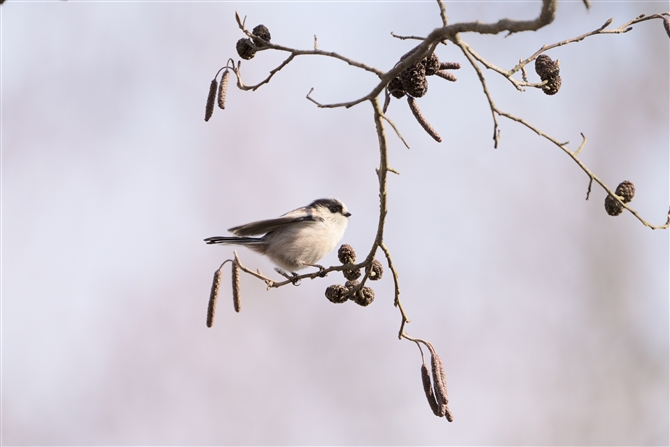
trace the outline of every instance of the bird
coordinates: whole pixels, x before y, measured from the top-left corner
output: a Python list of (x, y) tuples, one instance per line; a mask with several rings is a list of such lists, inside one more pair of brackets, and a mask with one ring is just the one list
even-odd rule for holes
[(335, 198), (323, 198), (312, 201), (309, 205), (295, 209), (277, 218), (253, 222), (228, 229), (234, 236), (216, 236), (203, 239), (208, 244), (242, 245), (268, 257), (272, 262), (296, 276), (295, 272), (311, 266), (323, 270), (323, 266), (315, 264), (335, 248), (342, 238), (351, 215), (342, 201)]

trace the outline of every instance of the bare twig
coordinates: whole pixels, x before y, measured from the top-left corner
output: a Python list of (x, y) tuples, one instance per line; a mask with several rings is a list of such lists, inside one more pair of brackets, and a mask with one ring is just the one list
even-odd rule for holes
[(593, 181), (593, 177), (589, 176), (589, 182), (587, 190), (586, 199), (588, 202), (592, 188)]
[(494, 143), (494, 148), (497, 148), (500, 136), (498, 129), (499, 126), (496, 113), (497, 110), (487, 86), (485, 78), (474, 57), (469, 52), (459, 37), (453, 41), (460, 48), (475, 70), (479, 78), (490, 107), (493, 119), (494, 125), (493, 137)]
[(668, 216), (668, 221), (663, 225), (652, 225), (641, 217), (636, 211), (631, 208), (618, 197), (612, 189), (611, 189), (585, 165), (578, 157), (576, 151), (572, 151), (566, 147), (567, 143), (562, 143), (532, 125), (523, 119), (502, 111), (495, 109), (495, 112), (502, 116), (504, 116), (525, 126), (537, 134), (552, 142), (572, 158), (575, 163), (589, 176), (590, 181), (594, 181), (600, 185), (608, 194), (612, 196), (626, 209), (632, 214), (644, 225), (652, 230), (659, 229), (666, 229), (670, 227), (670, 213)]
[(446, 8), (444, 2), (441, 0), (437, 0), (438, 5), (440, 12), (440, 16), (442, 20), (443, 24), (443, 26), (448, 26), (448, 17), (446, 12)]
[(277, 67), (271, 71), (268, 77), (259, 83), (252, 86), (248, 86), (244, 85), (241, 79), (241, 74), (240, 70), (241, 66), (241, 60), (238, 67), (234, 69), (237, 79), (237, 86), (242, 90), (248, 91), (249, 90), (254, 91), (271, 80), (273, 76), (292, 61), (296, 55), (292, 54)]
[(528, 58), (519, 62), (514, 68), (505, 73), (505, 76), (511, 76), (523, 67), (537, 58), (541, 54), (551, 49), (573, 43), (579, 42), (590, 36), (606, 34), (620, 34), (628, 32), (633, 28), (630, 26), (644, 21), (655, 19), (663, 19), (663, 14), (653, 14), (648, 16), (642, 15), (634, 19), (627, 22), (616, 29), (606, 30), (606, 28), (612, 23), (613, 18), (608, 19), (604, 24), (595, 30), (581, 35), (574, 38), (568, 39), (549, 45), (545, 45)]
[(395, 38), (399, 39), (400, 40), (420, 40), (422, 41), (426, 39), (424, 37), (416, 36), (403, 36), (395, 34), (393, 31), (390, 34)]
[(404, 309), (400, 300), (400, 293), (399, 280), (397, 271), (394, 266), (391, 256), (390, 252), (383, 242), (379, 245), (386, 257), (388, 266), (391, 271), (393, 275), (395, 296), (394, 297), (394, 306), (398, 307), (401, 314), (401, 324), (398, 336), (400, 340), (404, 331), (405, 324), (412, 322), (408, 317)]
[(585, 145), (587, 141), (587, 139), (583, 133), (580, 133), (581, 137), (582, 135), (583, 140), (581, 144), (577, 150), (573, 152), (576, 157), (581, 152)]
[[(392, 121), (384, 114), (382, 116), (384, 120), (386, 120), (389, 124), (394, 130), (399, 139), (400, 139), (407, 149), (410, 149), (410, 147), (406, 141), (402, 136), (398, 129)], [(397, 174), (398, 174), (398, 172), (389, 168), (389, 171), (393, 172)]]

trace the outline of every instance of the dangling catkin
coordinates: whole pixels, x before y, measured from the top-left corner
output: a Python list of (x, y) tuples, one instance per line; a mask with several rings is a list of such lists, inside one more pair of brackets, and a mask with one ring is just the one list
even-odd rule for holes
[(430, 349), (431, 353), (432, 378), (433, 378), (435, 396), (439, 409), (438, 416), (445, 416), (450, 423), (454, 420), (448, 407), (448, 400), (446, 384), (446, 378), (441, 360), (434, 349)]
[(208, 307), (207, 316), (207, 327), (212, 327), (214, 319), (216, 304), (218, 298), (219, 290), (221, 282), (222, 273), (220, 268), (215, 271), (212, 285)]
[(232, 269), (232, 278), (233, 298), (233, 302), (235, 311), (239, 313), (241, 309), (240, 290), (240, 270), (237, 262), (233, 262)]
[(217, 82), (216, 78), (211, 81), (210, 86), (209, 92), (207, 100), (206, 109), (205, 121), (207, 122), (211, 117), (213, 112), (214, 106), (217, 90)]
[(455, 82), (457, 81), (457, 77), (451, 73), (447, 71), (437, 71), (435, 74), (438, 76), (451, 82)]
[(425, 394), (432, 411), (436, 416), (440, 416), (439, 413), (439, 408), (437, 403), (435, 397), (432, 386), (429, 372), (427, 367), (424, 362), (421, 367), (422, 382)]
[(414, 98), (410, 96), (407, 97), (409, 106), (413, 114), (419, 123), (430, 136), (438, 142), (443, 141), (439, 135), (431, 125), (429, 124), (419, 108)]
[(218, 105), (220, 109), (225, 109), (225, 104), (226, 94), (229, 78), (230, 76), (228, 68), (223, 73), (221, 81), (219, 85), (218, 96)]

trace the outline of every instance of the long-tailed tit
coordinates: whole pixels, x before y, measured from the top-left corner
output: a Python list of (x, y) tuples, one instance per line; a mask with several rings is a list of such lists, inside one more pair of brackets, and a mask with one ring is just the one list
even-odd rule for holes
[[(285, 214), (278, 218), (258, 221), (235, 227), (229, 229), (236, 237), (211, 237), (203, 240), (208, 244), (222, 244), (243, 245), (270, 258), (275, 264), (291, 272), (299, 270), (310, 266), (323, 268), (315, 263), (335, 248), (343, 236), (348, 222), (348, 218), (351, 214), (340, 200), (332, 198), (317, 199), (307, 206), (296, 209)], [(263, 237), (249, 237), (261, 235)]]

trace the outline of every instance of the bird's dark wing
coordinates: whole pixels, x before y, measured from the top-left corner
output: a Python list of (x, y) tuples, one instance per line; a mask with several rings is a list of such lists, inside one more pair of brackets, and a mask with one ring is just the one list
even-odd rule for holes
[(290, 212), (278, 218), (253, 222), (243, 225), (231, 228), (228, 230), (237, 236), (250, 236), (267, 234), (268, 232), (276, 230), (283, 227), (288, 224), (293, 224), (301, 222), (308, 224), (324, 220), (322, 217), (313, 215), (312, 213), (307, 213), (304, 208), (300, 208)]

